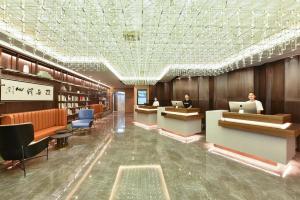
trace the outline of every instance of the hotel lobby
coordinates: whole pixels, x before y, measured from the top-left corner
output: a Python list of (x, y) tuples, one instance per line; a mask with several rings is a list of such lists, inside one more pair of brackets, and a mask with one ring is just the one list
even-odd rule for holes
[(296, 0), (209, 0), (128, 0), (114, 1), (82, 0), (78, 1), (0, 0), (0, 199), (57, 200), (95, 199), (112, 200), (249, 200), (295, 200), (300, 198), (300, 1)]

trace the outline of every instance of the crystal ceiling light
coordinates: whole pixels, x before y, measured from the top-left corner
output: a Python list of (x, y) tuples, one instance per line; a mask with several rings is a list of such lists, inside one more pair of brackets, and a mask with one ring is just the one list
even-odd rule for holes
[[(296, 41), (298, 39), (300, 4), (294, 0), (252, 1), (237, 0), (233, 1), (224, 0), (198, 1), (180, 1), (150, 0), (136, 1), (131, 0), (117, 1), (106, 0), (100, 1), (95, 0), (75, 1), (24, 1), (2, 0), (0, 4), (0, 21), (6, 25), (0, 27), (3, 32), (54, 57), (63, 63), (84, 63), (91, 66), (95, 63), (104, 63), (121, 80), (132, 83), (144, 81), (153, 83), (167, 76), (180, 73), (190, 73), (190, 75), (206, 75), (217, 74), (258, 62), (277, 55), (281, 55), (289, 51), (295, 51), (300, 48)], [(128, 40), (129, 33), (134, 33), (130, 38)], [(290, 44), (283, 44), (287, 41), (291, 41)]]
[(103, 86), (107, 88), (112, 88), (112, 86), (106, 84), (99, 81), (97, 81), (93, 79), (75, 71), (58, 64), (50, 61), (46, 59), (42, 58), (20, 48), (13, 46), (12, 45), (0, 40), (0, 45), (4, 47), (6, 47), (12, 49), (29, 57), (39, 60), (48, 64), (52, 66), (54, 66), (60, 69), (62, 69), (78, 76), (86, 79), (92, 81), (92, 82), (97, 84), (101, 86)]

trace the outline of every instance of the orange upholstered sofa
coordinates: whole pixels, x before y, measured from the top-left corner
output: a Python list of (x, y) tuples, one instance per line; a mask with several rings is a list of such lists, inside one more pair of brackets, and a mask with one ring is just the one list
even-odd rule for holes
[(103, 113), (103, 104), (92, 104), (88, 106), (91, 107), (89, 108), (94, 110), (94, 118), (96, 119), (101, 118), (101, 114)]
[(48, 136), (54, 135), (56, 131), (66, 129), (67, 127), (67, 113), (65, 109), (50, 109), (48, 110), (43, 110), (28, 112), (17, 113), (7, 114), (2, 115), (1, 124), (5, 125), (6, 124), (17, 124), (21, 123), (30, 122), (33, 124), (34, 130), (34, 140), (37, 141)]

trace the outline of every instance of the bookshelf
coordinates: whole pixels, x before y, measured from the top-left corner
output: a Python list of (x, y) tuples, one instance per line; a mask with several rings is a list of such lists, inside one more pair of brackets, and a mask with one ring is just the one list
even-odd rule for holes
[(58, 107), (67, 109), (68, 121), (69, 122), (70, 122), (77, 119), (78, 117), (79, 110), (88, 108), (89, 105), (94, 104), (98, 104), (102, 102), (98, 99), (102, 99), (103, 93), (107, 94), (106, 90), (105, 89), (99, 90), (92, 90), (83, 86), (77, 85), (63, 84), (62, 82), (60, 90), (58, 93)]
[[(19, 112), (23, 112), (35, 110), (39, 110), (55, 108), (66, 108), (68, 111), (68, 121), (76, 120), (79, 110), (87, 107), (87, 105), (95, 104), (99, 104), (99, 98), (102, 93), (106, 91), (110, 91), (110, 88), (79, 74), (68, 71), (62, 68), (56, 67), (35, 58), (30, 57), (3, 47), (0, 47), (0, 76), (1, 78), (27, 82), (37, 84), (53, 86), (53, 101), (23, 101), (22, 99), (14, 101), (0, 101), (0, 114)], [(24, 70), (25, 64), (29, 69), (29, 71)], [(40, 72), (44, 72), (44, 76), (41, 76)], [(45, 76), (46, 73), (51, 76)]]

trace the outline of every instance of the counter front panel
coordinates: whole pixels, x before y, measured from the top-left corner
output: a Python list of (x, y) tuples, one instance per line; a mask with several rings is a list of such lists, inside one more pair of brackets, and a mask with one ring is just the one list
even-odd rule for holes
[[(285, 164), (295, 156), (295, 136), (300, 131), (292, 130), (296, 127), (292, 125), (285, 129), (283, 129), (247, 124), (225, 121), (222, 118), (229, 115), (240, 119), (246, 120), (249, 115), (247, 114), (229, 113), (223, 110), (206, 111), (206, 137), (207, 141), (227, 148), (272, 161)], [(253, 115), (250, 114), (250, 119), (252, 119), (256, 116), (261, 120), (268, 118), (271, 116)], [(285, 116), (278, 121), (277, 115), (276, 118), (276, 122), (286, 123), (290, 117)]]
[(159, 107), (158, 110), (157, 116), (158, 122), (158, 127), (164, 130), (174, 134), (186, 137), (194, 135), (201, 132), (202, 130), (202, 119), (204, 116), (203, 114), (199, 114), (200, 109), (198, 108), (189, 109), (183, 108), (160, 107)]
[(136, 106), (135, 108), (134, 117), (134, 121), (137, 122), (144, 124), (148, 126), (152, 126), (157, 124), (157, 107), (151, 106)]

